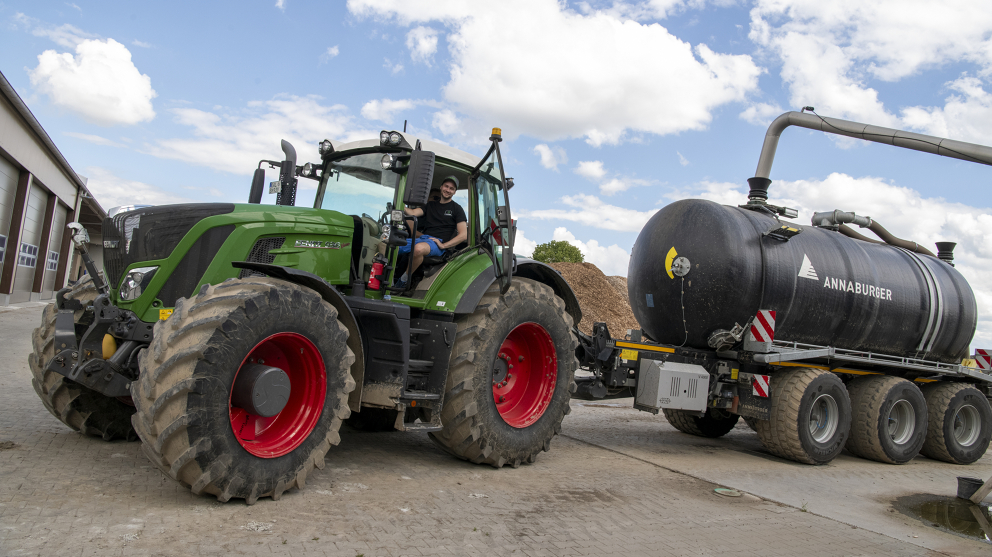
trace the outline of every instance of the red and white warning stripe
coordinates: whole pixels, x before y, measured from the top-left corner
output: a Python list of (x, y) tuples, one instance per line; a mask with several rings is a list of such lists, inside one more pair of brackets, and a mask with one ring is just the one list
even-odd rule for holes
[(986, 349), (976, 349), (976, 354), (975, 359), (980, 370), (992, 370), (992, 350)]
[(752, 381), (752, 393), (753, 395), (765, 398), (769, 396), (769, 375), (754, 375)]
[(755, 318), (752, 322), (751, 333), (755, 340), (759, 342), (770, 342), (774, 340), (775, 318), (776, 312), (772, 310), (759, 310)]

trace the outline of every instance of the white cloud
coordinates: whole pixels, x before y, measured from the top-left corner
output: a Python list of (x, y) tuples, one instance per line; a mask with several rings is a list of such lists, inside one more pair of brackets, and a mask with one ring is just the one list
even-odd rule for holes
[(339, 46), (335, 44), (335, 46), (327, 48), (325, 52), (320, 55), (319, 60), (319, 64), (324, 64), (328, 62), (332, 59), (338, 56), (340, 52)]
[(390, 71), (391, 75), (396, 75), (404, 70), (404, 66), (400, 63), (394, 63), (389, 59), (385, 57), (383, 67)]
[(548, 140), (584, 136), (591, 145), (619, 143), (628, 132), (662, 134), (705, 129), (716, 107), (741, 100), (756, 87), (760, 70), (749, 56), (717, 53), (704, 44), (689, 45), (657, 23), (643, 24), (600, 9), (579, 14), (557, 0), (510, 0), (480, 4), (446, 0), (348, 0), (349, 11), (359, 17), (394, 19), (399, 25), (442, 23), (447, 31), (446, 39), (451, 51), (450, 79), (443, 89), (446, 100), (463, 116), (500, 122), (507, 138), (523, 134)]
[(558, 227), (554, 231), (552, 240), (565, 241), (579, 248), (583, 255), (584, 261), (593, 264), (608, 276), (626, 276), (630, 257), (628, 252), (616, 244), (609, 246), (602, 246), (596, 239), (591, 239), (587, 242), (580, 241), (565, 227)]
[(145, 42), (135, 39), (136, 40), (132, 40), (131, 44), (138, 47), (143, 48), (151, 48), (152, 44)]
[(370, 120), (376, 120), (392, 124), (395, 113), (410, 110), (416, 106), (415, 102), (408, 99), (394, 100), (386, 99), (368, 101), (362, 108), (361, 111), (362, 116)]
[(594, 180), (598, 180), (602, 178), (607, 174), (602, 161), (580, 161), (574, 171), (581, 176)]
[(66, 5), (75, 9), (80, 12), (82, 12), (82, 8), (77, 5), (78, 4), (72, 3), (68, 3), (67, 1)]
[(406, 46), (411, 52), (411, 57), (414, 62), (421, 62), (429, 66), (437, 49), (438, 37), (437, 31), (429, 27), (421, 26), (417, 26), (407, 33), (406, 40)]
[(73, 111), (89, 121), (101, 125), (125, 124), (129, 125), (152, 120), (155, 116), (151, 100), (158, 95), (152, 88), (149, 76), (140, 73), (131, 60), (131, 53), (126, 47), (111, 39), (102, 40), (84, 39), (75, 48), (76, 55), (48, 50), (38, 56), (39, 64), (35, 69), (29, 71), (30, 80), (38, 91), (49, 96), (54, 105)]
[[(992, 265), (992, 209), (949, 202), (941, 198), (925, 198), (917, 191), (896, 185), (879, 178), (869, 177), (855, 178), (845, 174), (834, 173), (821, 180), (774, 181), (769, 190), (770, 202), (796, 208), (801, 212), (795, 222), (809, 224), (813, 212), (840, 209), (871, 217), (898, 237), (917, 242), (935, 252), (934, 241), (954, 241), (958, 243), (955, 253), (956, 268), (968, 280), (976, 295), (979, 313), (979, 323), (973, 346), (992, 347), (992, 276), (987, 271)], [(741, 185), (728, 183), (702, 183), (691, 191), (680, 192), (671, 198), (694, 197), (707, 199), (729, 205), (746, 203), (746, 191)], [(874, 237), (870, 231), (860, 231), (869, 237)]]
[(277, 0), (274, 6), (282, 11), (285, 11), (285, 4), (286, 0)]
[(310, 160), (317, 160), (317, 143), (324, 139), (342, 142), (378, 137), (378, 130), (361, 129), (355, 122), (354, 118), (343, 105), (322, 105), (318, 97), (285, 96), (266, 101), (254, 101), (242, 110), (218, 109), (212, 112), (189, 108), (171, 110), (179, 124), (191, 127), (193, 137), (161, 140), (144, 148), (145, 152), (159, 157), (179, 160), (235, 174), (251, 174), (260, 159), (281, 159), (280, 140), (285, 139), (294, 144), (301, 164)]
[(553, 170), (557, 172), (557, 168), (559, 164), (567, 164), (568, 160), (565, 150), (560, 146), (550, 147), (546, 144), (539, 144), (534, 147), (533, 152), (539, 156), (541, 165), (545, 168)]
[(458, 133), (463, 129), (460, 120), (451, 109), (447, 109), (434, 113), (432, 119), (432, 126), (446, 135), (453, 135)]
[(686, 166), (690, 164), (688, 160), (679, 152), (677, 150), (677, 155), (679, 159), (679, 162), (681, 166)]
[(985, 144), (992, 142), (992, 95), (984, 89), (981, 81), (974, 77), (965, 76), (945, 85), (954, 92), (947, 98), (944, 107), (910, 107), (902, 110), (903, 121), (910, 127), (919, 129), (931, 135)]
[(591, 227), (618, 231), (637, 232), (657, 210), (640, 211), (607, 204), (602, 202), (598, 197), (584, 194), (579, 194), (572, 196), (565, 196), (561, 198), (561, 203), (571, 209), (551, 209), (519, 211), (521, 218), (533, 218), (545, 220), (565, 220), (579, 223)]
[(877, 91), (865, 82), (871, 78), (887, 81), (897, 81), (925, 70), (962, 62), (975, 64), (985, 73), (992, 71), (992, 13), (987, 2), (975, 2), (971, 0), (946, 0), (937, 5), (927, 0), (879, 0), (871, 2), (856, 0), (836, 0), (828, 3), (815, 0), (758, 0), (751, 12), (751, 39), (782, 60), (781, 77), (789, 84), (792, 106), (814, 105), (821, 113), (899, 128), (898, 119), (883, 106)]
[(43, 37), (47, 38), (59, 45), (66, 48), (74, 48), (87, 39), (96, 39), (100, 36), (86, 32), (70, 24), (65, 24), (56, 27), (42, 24), (37, 21), (22, 14), (17, 14), (16, 20), (24, 25), (34, 27), (31, 31), (34, 36)]
[(768, 126), (774, 119), (785, 111), (777, 104), (754, 103), (747, 107), (744, 111), (739, 114), (740, 118), (752, 124), (764, 127)]
[(64, 135), (89, 142), (97, 145), (119, 147), (125, 147), (125, 145), (100, 136), (75, 132), (64, 132)]
[[(138, 204), (144, 204), (153, 205), (195, 202), (194, 200), (175, 195), (159, 187), (141, 182), (118, 177), (109, 170), (99, 167), (87, 167), (85, 171), (88, 178), (87, 187), (93, 194), (98, 203), (106, 209), (121, 205)], [(197, 195), (198, 198), (202, 201), (202, 195)]]
[(513, 251), (516, 255), (529, 258), (533, 256), (533, 250), (537, 247), (537, 242), (531, 240), (525, 237), (524, 231), (518, 228), (514, 241)]

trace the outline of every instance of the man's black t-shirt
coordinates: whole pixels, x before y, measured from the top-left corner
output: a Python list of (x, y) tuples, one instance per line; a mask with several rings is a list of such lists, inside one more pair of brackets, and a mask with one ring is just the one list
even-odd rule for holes
[(461, 206), (455, 202), (441, 203), (437, 201), (430, 201), (424, 208), (424, 213), (420, 225), (420, 229), (423, 234), (433, 236), (446, 242), (457, 236), (457, 223), (468, 221)]

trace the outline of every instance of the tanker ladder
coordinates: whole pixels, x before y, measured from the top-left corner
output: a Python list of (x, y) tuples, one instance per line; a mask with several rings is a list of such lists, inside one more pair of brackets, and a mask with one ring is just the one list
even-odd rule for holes
[(746, 326), (732, 332), (739, 340), (732, 349), (708, 350), (653, 342), (642, 338), (641, 330), (628, 330), (625, 338), (613, 339), (604, 323), (594, 323), (592, 335), (577, 334), (580, 339), (576, 397), (586, 399), (633, 397), (633, 408), (653, 413), (663, 412), (669, 423), (683, 433), (713, 438), (728, 434), (742, 417), (770, 453), (786, 459), (815, 465), (828, 463), (845, 450), (856, 456), (893, 464), (903, 464), (922, 454), (932, 459), (959, 464), (972, 464), (984, 455), (992, 439), (992, 374), (966, 365), (777, 340), (759, 343)]

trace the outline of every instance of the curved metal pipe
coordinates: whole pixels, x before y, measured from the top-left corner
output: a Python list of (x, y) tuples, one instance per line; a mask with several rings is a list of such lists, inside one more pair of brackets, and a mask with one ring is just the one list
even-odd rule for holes
[(771, 170), (780, 136), (783, 130), (791, 125), (895, 146), (988, 165), (992, 165), (992, 148), (986, 146), (865, 124), (857, 122), (791, 111), (781, 115), (774, 120), (767, 130), (755, 174), (756, 178), (768, 178)]
[(838, 231), (844, 235), (855, 239), (870, 243), (877, 244), (885, 244), (885, 242), (878, 240), (870, 238), (861, 234), (855, 230), (843, 224), (838, 227)]

